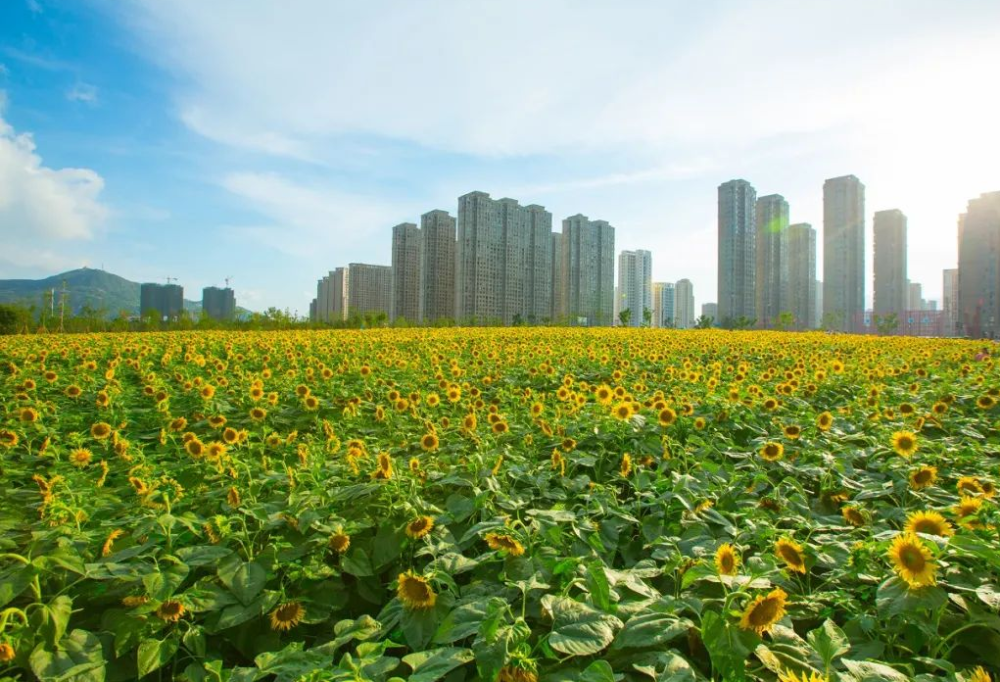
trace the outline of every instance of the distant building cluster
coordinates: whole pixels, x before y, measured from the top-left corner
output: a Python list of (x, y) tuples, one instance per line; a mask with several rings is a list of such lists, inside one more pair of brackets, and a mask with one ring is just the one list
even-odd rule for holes
[[(146, 283), (140, 284), (140, 318), (154, 317), (161, 321), (177, 320), (184, 310), (184, 292), (183, 287), (168, 280), (168, 284)], [(236, 319), (236, 303), (234, 290), (228, 287), (222, 288), (213, 286), (204, 288), (202, 294), (202, 315), (208, 318), (221, 321), (229, 321)]]

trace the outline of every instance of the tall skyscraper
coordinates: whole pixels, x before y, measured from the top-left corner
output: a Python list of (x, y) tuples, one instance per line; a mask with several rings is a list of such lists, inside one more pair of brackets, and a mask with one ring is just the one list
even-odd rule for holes
[(922, 294), (922, 284), (915, 282), (907, 282), (907, 293), (906, 310), (913, 311), (920, 311), (924, 309), (925, 303)]
[(975, 338), (997, 338), (1000, 334), (1000, 191), (983, 194), (970, 201), (966, 213), (959, 217), (958, 301), (960, 333)]
[(422, 247), (421, 270), (421, 300), (422, 320), (429, 323), (454, 318), (456, 302), (455, 291), (456, 235), (456, 219), (444, 210), (433, 210), (421, 216)]
[(315, 320), (323, 322), (343, 321), (347, 319), (349, 296), (349, 268), (339, 267), (327, 274), (317, 282), (317, 292), (315, 312)]
[(644, 322), (644, 310), (652, 311), (651, 252), (644, 250), (622, 251), (619, 256), (618, 269), (618, 286), (620, 300), (620, 311), (630, 310), (629, 326), (636, 327), (642, 326)]
[(853, 175), (827, 179), (824, 184), (824, 212), (823, 243), (824, 247), (823, 292), (824, 315), (830, 328), (848, 332), (860, 330), (863, 324), (865, 295), (864, 236), (865, 215), (864, 200), (864, 185)]
[(384, 313), (388, 317), (392, 304), (392, 266), (352, 263), (348, 265), (350, 286), (348, 292), (348, 316)]
[(755, 208), (756, 238), (755, 251), (756, 255), (755, 272), (755, 316), (759, 327), (766, 328), (773, 328), (777, 322), (779, 315), (788, 309), (788, 281), (789, 273), (787, 252), (788, 244), (789, 205), (781, 195), (773, 194), (757, 198)]
[(415, 223), (402, 223), (392, 227), (392, 304), (390, 313), (390, 322), (401, 318), (411, 323), (419, 324), (422, 320), (421, 310), (422, 286), (421, 262), (422, 258), (422, 233)]
[(528, 323), (536, 324), (553, 318), (553, 287), (555, 278), (554, 243), (552, 228), (552, 214), (539, 205), (533, 204), (525, 207), (527, 222), (526, 242), (525, 246), (527, 271), (524, 291), (523, 316)]
[(720, 321), (724, 324), (741, 317), (755, 318), (756, 254), (755, 248), (756, 238), (755, 212), (756, 192), (747, 180), (735, 179), (722, 184), (718, 189), (718, 301)]
[(664, 282), (654, 282), (652, 286), (652, 293), (653, 303), (652, 307), (653, 313), (652, 326), (656, 328), (675, 328), (675, 287), (674, 283)]
[(943, 283), (942, 310), (946, 319), (946, 334), (952, 336), (956, 334), (958, 315), (958, 293), (959, 287), (958, 268), (943, 270)]
[(914, 309), (907, 305), (907, 217), (898, 209), (875, 211), (873, 223), (874, 245), (874, 314), (882, 316), (895, 313), (901, 324), (904, 311)]
[(153, 312), (158, 314), (161, 320), (178, 319), (184, 308), (183, 289), (180, 285), (168, 283), (167, 284), (145, 283), (140, 286), (140, 316), (144, 317)]
[(610, 326), (616, 318), (614, 314), (617, 303), (614, 288), (614, 227), (604, 220), (591, 220), (580, 213), (563, 220), (561, 245), (559, 318), (572, 325), (591, 326)]
[(693, 327), (695, 322), (695, 302), (692, 282), (687, 279), (681, 279), (676, 282), (675, 287), (675, 326), (679, 329), (688, 329)]
[(712, 320), (713, 325), (717, 325), (718, 311), (718, 305), (714, 302), (703, 303), (701, 307), (701, 316), (706, 317)]
[(202, 314), (207, 317), (218, 320), (231, 320), (235, 319), (235, 313), (236, 305), (234, 292), (230, 287), (222, 288), (212, 286), (204, 288), (202, 302)]
[(798, 223), (788, 227), (787, 250), (788, 272), (787, 301), (786, 308), (794, 316), (794, 325), (796, 329), (812, 329), (818, 324), (816, 312), (817, 285), (816, 276), (816, 231), (808, 223)]

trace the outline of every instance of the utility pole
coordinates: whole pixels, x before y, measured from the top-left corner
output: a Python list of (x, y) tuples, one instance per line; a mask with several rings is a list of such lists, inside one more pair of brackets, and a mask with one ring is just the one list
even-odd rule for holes
[(63, 280), (60, 298), (60, 332), (64, 332), (64, 321), (66, 301), (68, 296), (66, 280)]

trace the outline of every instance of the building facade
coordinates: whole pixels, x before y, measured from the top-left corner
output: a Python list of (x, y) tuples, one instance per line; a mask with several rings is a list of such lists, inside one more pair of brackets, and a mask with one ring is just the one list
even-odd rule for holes
[(392, 266), (351, 263), (348, 267), (348, 276), (349, 280), (347, 313), (348, 317), (384, 314), (388, 320), (392, 304)]
[(826, 180), (824, 184), (823, 267), (823, 296), (825, 327), (850, 333), (863, 324), (865, 295), (865, 261), (864, 240), (865, 218), (865, 187), (856, 176), (849, 175)]
[(454, 319), (456, 310), (455, 278), (456, 256), (456, 221), (447, 211), (433, 210), (421, 216), (422, 249), (421, 254), (421, 300), (422, 322), (433, 323)]
[(202, 302), (202, 314), (209, 318), (217, 320), (231, 320), (235, 319), (236, 313), (236, 304), (234, 291), (230, 288), (221, 288), (212, 286), (204, 288)]
[(589, 326), (611, 326), (615, 318), (614, 313), (617, 305), (614, 287), (614, 249), (615, 229), (605, 220), (591, 220), (584, 215), (578, 214), (563, 220), (561, 246), (558, 319), (572, 325)]
[(679, 329), (688, 329), (693, 327), (695, 323), (695, 304), (693, 286), (692, 282), (687, 279), (681, 279), (676, 282), (675, 287), (675, 326)]
[(908, 305), (907, 276), (907, 217), (898, 209), (875, 211), (873, 222), (874, 250), (874, 314), (881, 316), (896, 314), (900, 320), (904, 311), (914, 309)]
[(947, 333), (948, 336), (954, 336), (957, 330), (958, 312), (958, 268), (943, 270), (943, 274), (942, 303), (941, 307), (945, 316)]
[(801, 330), (814, 328), (819, 324), (816, 310), (817, 298), (816, 261), (816, 231), (808, 223), (797, 223), (788, 227), (787, 246), (788, 281), (787, 286), (787, 309), (792, 315), (794, 328)]
[(742, 317), (755, 318), (756, 254), (756, 217), (755, 213), (756, 191), (747, 180), (735, 179), (722, 184), (718, 189), (718, 261), (717, 265), (719, 314), (721, 323), (725, 324)]
[(651, 252), (644, 250), (622, 251), (619, 256), (618, 269), (618, 294), (621, 299), (619, 306), (621, 311), (630, 310), (628, 326), (637, 327), (644, 325), (644, 311), (649, 310), (651, 315), (653, 308), (651, 270)]
[(713, 326), (717, 326), (718, 312), (718, 308), (717, 303), (713, 302), (703, 303), (701, 307), (701, 316), (710, 319)]
[(170, 284), (145, 283), (140, 286), (140, 316), (144, 317), (154, 312), (159, 314), (161, 320), (178, 319), (184, 308), (183, 287), (176, 284)]
[(758, 326), (766, 329), (775, 327), (780, 314), (788, 309), (788, 244), (789, 206), (787, 202), (780, 194), (757, 197), (755, 208), (756, 238), (755, 249), (756, 256), (755, 273), (755, 315)]
[(656, 328), (675, 328), (675, 287), (674, 283), (666, 282), (654, 282), (652, 285), (652, 307), (653, 313), (652, 326)]
[(552, 230), (552, 214), (539, 205), (533, 204), (525, 207), (527, 221), (526, 244), (526, 277), (524, 293), (523, 317), (529, 324), (538, 324), (553, 320), (553, 297), (555, 274), (554, 236)]
[(329, 273), (317, 282), (317, 293), (314, 320), (321, 322), (329, 322), (342, 321), (347, 320), (349, 296), (349, 268), (339, 267)]
[(908, 294), (906, 304), (906, 310), (913, 311), (923, 311), (926, 305), (922, 293), (922, 284), (915, 282), (908, 282), (907, 289)]
[(415, 223), (402, 223), (392, 227), (392, 304), (389, 312), (390, 320), (404, 319), (409, 322), (419, 324), (422, 320), (421, 308), (422, 294), (422, 233)]
[(977, 338), (1000, 338), (1000, 191), (983, 194), (969, 202), (967, 210), (959, 219), (958, 306), (958, 321), (961, 335)]

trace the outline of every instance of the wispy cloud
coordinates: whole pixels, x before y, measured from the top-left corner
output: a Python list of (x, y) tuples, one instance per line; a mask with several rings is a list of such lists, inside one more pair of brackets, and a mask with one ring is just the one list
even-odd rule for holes
[(66, 61), (25, 51), (14, 47), (5, 47), (2, 51), (10, 58), (25, 64), (48, 71), (76, 71), (76, 65)]
[(26, 0), (26, 4), (29, 10), (34, 13), (39, 14), (43, 13), (43, 8), (39, 1), (40, 0)]
[(97, 103), (98, 99), (98, 91), (95, 86), (85, 83), (76, 83), (66, 94), (67, 99), (71, 101), (75, 101), (93, 105)]

